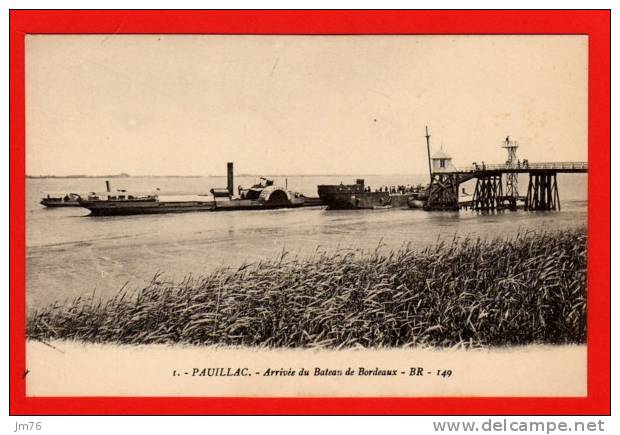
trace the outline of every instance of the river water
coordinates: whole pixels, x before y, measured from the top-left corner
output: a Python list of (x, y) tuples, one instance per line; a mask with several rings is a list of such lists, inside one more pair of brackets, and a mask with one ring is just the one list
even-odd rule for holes
[[(397, 248), (407, 243), (423, 247), (442, 239), (468, 235), (490, 238), (514, 234), (520, 231), (543, 228), (566, 228), (587, 224), (587, 176), (583, 174), (559, 174), (558, 178), (562, 210), (558, 212), (506, 212), (484, 215), (469, 211), (453, 212), (428, 212), (410, 209), (331, 211), (318, 208), (210, 213), (206, 212), (118, 217), (88, 217), (88, 210), (80, 208), (46, 209), (38, 203), (44, 192), (75, 192), (104, 191), (104, 180), (95, 178), (49, 179), (27, 179), (26, 186), (27, 302), (29, 310), (56, 300), (71, 299), (79, 295), (110, 296), (124, 284), (131, 288), (141, 287), (158, 272), (172, 280), (179, 280), (188, 274), (199, 275), (223, 266), (234, 266), (276, 256), (285, 250), (291, 255), (307, 256), (316, 251), (349, 248), (368, 250)], [(208, 192), (211, 187), (226, 187), (226, 177), (132, 177), (111, 180), (113, 187), (143, 192), (161, 188), (161, 198)], [(354, 183), (354, 176), (292, 176), (287, 179), (289, 189), (315, 197), (317, 184)], [(360, 176), (372, 187), (426, 183), (426, 176), (405, 175), (379, 176)], [(235, 177), (235, 184), (248, 186), (258, 181), (256, 177)], [(475, 185), (470, 181), (464, 185), (467, 192), (472, 193)], [(525, 190), (527, 179), (521, 178), (521, 190)], [(284, 177), (276, 177), (277, 184), (284, 184)]]

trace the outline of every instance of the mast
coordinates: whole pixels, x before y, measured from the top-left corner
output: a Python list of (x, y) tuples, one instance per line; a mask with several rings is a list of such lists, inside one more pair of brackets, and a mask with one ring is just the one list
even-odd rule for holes
[(429, 171), (429, 175), (431, 183), (432, 185), (432, 168), (431, 164), (430, 147), (430, 136), (428, 132), (428, 126), (426, 126), (426, 133), (425, 138), (426, 136), (427, 151), (428, 163)]

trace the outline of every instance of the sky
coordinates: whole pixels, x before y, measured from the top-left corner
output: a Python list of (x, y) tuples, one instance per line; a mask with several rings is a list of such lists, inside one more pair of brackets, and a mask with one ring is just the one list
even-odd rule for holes
[(478, 162), (500, 163), (507, 157), (500, 144), (508, 135), (519, 142), (518, 157), (531, 161), (587, 161), (587, 37), (578, 35), (476, 36), (374, 36), (128, 35), (28, 35), (26, 39), (26, 171), (28, 175), (112, 174), (124, 172), (134, 175), (225, 175), (226, 161), (234, 161), (236, 173), (266, 174), (420, 174), (428, 171), (424, 126), (430, 127), (432, 153), (441, 148), (452, 156), (456, 167)]

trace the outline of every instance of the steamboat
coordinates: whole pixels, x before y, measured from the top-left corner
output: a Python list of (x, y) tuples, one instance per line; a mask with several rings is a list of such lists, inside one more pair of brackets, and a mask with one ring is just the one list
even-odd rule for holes
[(261, 177), (260, 182), (248, 188), (238, 187), (236, 194), (233, 185), (233, 163), (229, 162), (227, 166), (227, 187), (210, 189), (210, 195), (196, 195), (184, 198), (167, 199), (157, 193), (139, 195), (135, 194), (129, 194), (123, 190), (114, 193), (109, 191), (104, 194), (91, 194), (84, 198), (79, 198), (79, 205), (90, 210), (90, 216), (108, 216), (191, 212), (210, 211), (259, 210), (318, 206), (324, 205), (320, 198), (307, 197), (297, 192), (290, 191), (286, 188), (275, 185), (273, 180)]

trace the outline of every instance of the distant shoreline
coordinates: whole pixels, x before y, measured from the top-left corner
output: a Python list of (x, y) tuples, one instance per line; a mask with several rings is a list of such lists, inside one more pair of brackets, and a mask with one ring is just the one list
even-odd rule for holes
[(125, 173), (120, 174), (106, 175), (85, 175), (81, 174), (75, 175), (67, 175), (63, 176), (55, 175), (26, 175), (26, 179), (63, 179), (86, 178), (129, 178), (133, 176)]
[[(135, 175), (123, 174), (105, 175), (26, 175), (26, 179), (78, 179), (82, 178), (87, 179), (118, 178), (226, 178), (227, 174), (221, 175)], [(240, 174), (235, 174), (235, 177), (265, 177), (269, 178), (302, 177), (306, 178), (311, 177), (348, 177), (352, 178), (361, 177), (372, 177), (411, 176), (428, 176), (425, 174), (247, 174), (244, 173)]]
[(89, 179), (95, 179), (108, 178), (112, 179), (117, 178), (200, 178), (204, 176), (198, 175), (131, 175), (124, 173), (119, 174), (107, 175), (67, 175), (63, 176), (53, 175), (26, 175), (26, 179), (78, 179), (82, 178)]

